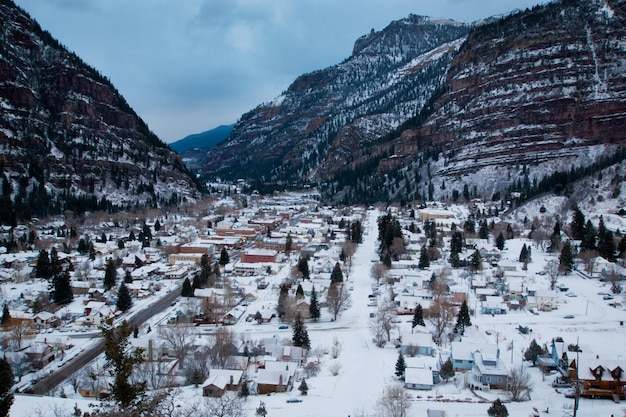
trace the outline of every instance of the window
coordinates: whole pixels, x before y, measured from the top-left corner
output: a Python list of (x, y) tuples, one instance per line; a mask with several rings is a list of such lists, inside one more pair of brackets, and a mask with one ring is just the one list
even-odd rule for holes
[(491, 381), (491, 377), (486, 377), (485, 379), (486, 383), (490, 383)]

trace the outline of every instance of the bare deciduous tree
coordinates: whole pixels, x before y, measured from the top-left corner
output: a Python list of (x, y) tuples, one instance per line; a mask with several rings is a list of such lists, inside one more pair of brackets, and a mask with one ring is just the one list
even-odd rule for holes
[(393, 322), (397, 315), (396, 309), (392, 303), (388, 301), (386, 301), (379, 306), (375, 316), (375, 320), (377, 320), (383, 328), (387, 338), (387, 342), (391, 340), (391, 331), (394, 325)]
[(549, 259), (545, 264), (543, 270), (548, 278), (549, 278), (551, 290), (554, 290), (558, 281), (559, 273), (559, 265), (558, 261), (554, 259)]
[(444, 280), (437, 278), (431, 286), (431, 290), (433, 297), (432, 303), (428, 310), (428, 318), (435, 328), (435, 336), (436, 342), (440, 345), (443, 341), (442, 336), (451, 325), (456, 317), (456, 308), (449, 298), (448, 295), (447, 285)]
[(159, 336), (163, 339), (179, 361), (179, 366), (184, 369), (184, 359), (186, 358), (193, 335), (192, 327), (184, 323), (177, 323), (172, 325), (160, 326), (158, 332)]
[(243, 406), (243, 400), (239, 398), (233, 393), (230, 392), (220, 397), (206, 399), (203, 408), (206, 416), (217, 417), (245, 417), (246, 412)]
[(381, 262), (377, 262), (372, 265), (372, 266), (370, 270), (370, 274), (372, 278), (376, 281), (376, 285), (380, 285), (380, 280), (384, 278), (386, 275), (387, 271), (387, 267)]
[(338, 338), (335, 336), (333, 339), (331, 347), (331, 355), (334, 359), (338, 358), (341, 352), (342, 345)]
[(595, 266), (599, 253), (597, 250), (587, 250), (579, 253), (578, 256), (583, 264), (584, 269), (587, 274), (592, 275), (594, 271)]
[(530, 400), (530, 396), (533, 386), (531, 382), (530, 376), (524, 369), (520, 368), (513, 368), (509, 373), (506, 390), (510, 401), (518, 402)]
[(30, 320), (25, 320), (17, 318), (11, 318), (8, 323), (9, 337), (10, 341), (12, 341), (15, 346), (17, 350), (21, 349), (24, 339), (34, 334), (34, 330)]
[(377, 407), (378, 415), (382, 417), (407, 417), (411, 404), (411, 400), (402, 386), (394, 385), (385, 387), (381, 397), (378, 399), (376, 407)]
[(351, 304), (351, 297), (349, 292), (345, 286), (341, 283), (332, 283), (328, 290), (327, 297), (327, 303), (329, 311), (333, 314), (335, 321), (339, 313), (344, 309), (348, 308)]
[(331, 374), (331, 375), (336, 376), (338, 375), (342, 367), (340, 362), (336, 361), (333, 361), (328, 365), (328, 369)]
[(213, 344), (210, 349), (211, 366), (214, 367), (223, 368), (229, 356), (235, 353), (236, 349), (234, 343), (235, 337), (233, 332), (226, 328), (218, 328), (213, 334)]

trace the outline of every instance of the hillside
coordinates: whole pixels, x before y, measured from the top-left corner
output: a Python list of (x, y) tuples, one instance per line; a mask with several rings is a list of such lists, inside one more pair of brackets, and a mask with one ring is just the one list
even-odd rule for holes
[(192, 151), (196, 148), (205, 150), (218, 144), (227, 138), (230, 134), (234, 126), (235, 125), (222, 125), (213, 129), (196, 134), (189, 135), (184, 138), (169, 144), (169, 147), (175, 151), (182, 154), (188, 151)]
[(203, 164), (203, 174), (237, 178), (244, 173), (260, 188), (318, 184), (328, 201), (349, 203), (399, 199), (451, 198), (467, 186), (475, 195), (516, 192), (518, 178), (537, 184), (546, 176), (574, 167), (582, 169), (615, 154), (626, 138), (626, 78), (625, 53), (626, 1), (563, 0), (473, 25), (414, 16), (392, 23), (381, 32), (373, 32), (356, 41), (353, 54), (342, 63), (298, 78), (283, 95), (248, 112), (236, 125), (229, 139), (209, 152)]
[(105, 76), (87, 65), (78, 57), (66, 49), (10, 0), (0, 2), (0, 100), (3, 110), (0, 116), (0, 166), (2, 178), (2, 222), (11, 223), (17, 218), (27, 218), (71, 211), (79, 214), (91, 210), (112, 210), (139, 207), (155, 207), (196, 198), (199, 193), (193, 177), (176, 154), (154, 135)]

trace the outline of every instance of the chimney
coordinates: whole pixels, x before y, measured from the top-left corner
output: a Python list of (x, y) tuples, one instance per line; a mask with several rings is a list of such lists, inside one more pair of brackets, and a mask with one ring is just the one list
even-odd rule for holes
[(234, 378), (232, 374), (230, 376), (230, 385), (233, 386), (234, 384)]

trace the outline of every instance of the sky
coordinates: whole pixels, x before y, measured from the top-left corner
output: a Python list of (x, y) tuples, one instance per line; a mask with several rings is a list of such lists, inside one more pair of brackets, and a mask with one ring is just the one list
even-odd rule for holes
[(194, 0), (14, 0), (66, 47), (110, 79), (138, 114), (163, 141), (170, 143), (189, 135), (236, 122), (242, 114), (278, 96), (300, 75), (336, 64), (350, 56), (355, 40), (372, 30), (383, 30), (391, 22), (413, 14), (473, 21), (546, 2), (535, 0)]

